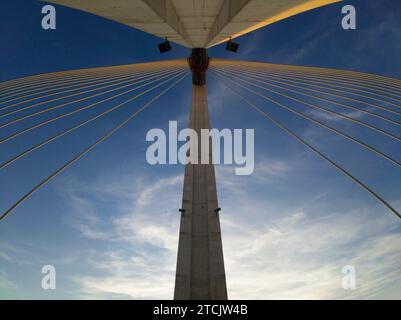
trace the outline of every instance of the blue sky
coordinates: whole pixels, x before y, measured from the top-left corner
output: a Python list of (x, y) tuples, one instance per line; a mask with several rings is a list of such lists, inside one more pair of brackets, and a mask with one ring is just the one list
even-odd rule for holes
[[(216, 166), (219, 201), (222, 208), (221, 220), (229, 297), (233, 299), (316, 298), (401, 298), (401, 270), (401, 223), (375, 200), (246, 106), (228, 94), (220, 84), (209, 78), (208, 83), (211, 124), (217, 128), (255, 128), (255, 173), (249, 177), (235, 176), (231, 167)], [(130, 124), (36, 194), (0, 224), (0, 298), (129, 298), (172, 298), (178, 235), (183, 166), (149, 166), (146, 161), (146, 132), (152, 128), (167, 128), (169, 120), (178, 120), (181, 128), (185, 127), (189, 108), (191, 83), (185, 81)], [(211, 57), (240, 59), (299, 65), (310, 65), (355, 70), (401, 78), (401, 31), (400, 2), (386, 1), (345, 1), (344, 4), (355, 4), (357, 11), (357, 31), (341, 30), (341, 3), (311, 11), (264, 28), (237, 40), (241, 46), (238, 54), (227, 53), (221, 45), (208, 51)], [(57, 31), (43, 31), (40, 26), (42, 4), (36, 1), (5, 1), (0, 14), (0, 79), (5, 80), (38, 73), (186, 57), (189, 51), (175, 44), (171, 53), (161, 56), (155, 48), (160, 39), (122, 25), (78, 11), (57, 6)], [(356, 146), (256, 99), (257, 104), (270, 108), (276, 116), (380, 193), (397, 208), (401, 208), (401, 174), (399, 169)], [(37, 182), (95, 139), (128, 113), (121, 111), (67, 136), (0, 172), (0, 209), (4, 210)], [(82, 119), (82, 115), (72, 117), (0, 146), (0, 161), (4, 160), (49, 135)], [(349, 124), (328, 119), (328, 123), (367, 142), (401, 160), (400, 146), (396, 143)], [(55, 265), (57, 272), (57, 290), (44, 291), (41, 287), (41, 267), (47, 264)], [(340, 288), (343, 265), (354, 265), (357, 273), (357, 289), (349, 292)], [(26, 123), (17, 127), (0, 129), (1, 138)], [(382, 127), (400, 136), (401, 129), (388, 125)]]

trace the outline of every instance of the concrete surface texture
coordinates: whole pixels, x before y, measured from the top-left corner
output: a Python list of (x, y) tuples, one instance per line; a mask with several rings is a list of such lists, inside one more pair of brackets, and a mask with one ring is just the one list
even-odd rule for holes
[[(185, 171), (181, 219), (175, 288), (174, 299), (214, 299), (223, 300), (227, 299), (227, 292), (223, 256), (222, 242), (219, 218), (217, 194), (214, 167), (210, 160), (212, 156), (210, 151), (208, 164), (186, 164)], [(190, 128), (196, 130), (200, 138), (200, 129), (209, 129), (209, 121), (206, 85), (199, 86), (193, 85), (192, 99), (190, 115)], [(198, 146), (198, 163), (200, 162), (202, 156), (199, 141)]]
[(163, 38), (167, 37), (171, 41), (190, 48), (206, 48), (227, 41), (230, 37), (234, 38), (270, 24), (300, 13), (341, 0), (98, 0), (94, 1), (72, 0), (49, 0), (50, 3), (58, 4), (92, 13), (141, 30)]

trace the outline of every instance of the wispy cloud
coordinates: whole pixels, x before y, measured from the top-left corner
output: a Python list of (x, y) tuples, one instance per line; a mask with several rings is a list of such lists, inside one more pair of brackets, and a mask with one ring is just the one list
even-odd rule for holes
[[(72, 276), (73, 281), (80, 285), (80, 294), (82, 298), (134, 298), (138, 299), (155, 298), (172, 298), (174, 282), (177, 240), (179, 223), (178, 207), (181, 200), (179, 191), (182, 186), (182, 175), (157, 180), (152, 183), (141, 183), (141, 187), (131, 191), (130, 200), (130, 206), (126, 203), (116, 209), (114, 217), (110, 219), (110, 226), (106, 235), (107, 241), (113, 244), (114, 250), (97, 251), (92, 253), (88, 260), (88, 264), (96, 275), (99, 271), (101, 276), (93, 276), (92, 273)], [(81, 220), (79, 230), (82, 236), (93, 239), (92, 234), (88, 234), (87, 229), (82, 228), (85, 222)], [(85, 221), (91, 227), (91, 231), (96, 233), (96, 224)], [(120, 194), (121, 198), (126, 198), (124, 194)]]
[(1, 296), (1, 291), (6, 290), (16, 289), (18, 286), (17, 284), (10, 280), (6, 272), (1, 270), (0, 271), (0, 298)]
[[(226, 261), (228, 282), (232, 298), (269, 299), (295, 299), (299, 298), (310, 299), (334, 299), (380, 297), (378, 290), (401, 280), (401, 275), (397, 270), (401, 261), (400, 246), (401, 234), (391, 233), (395, 225), (381, 223), (380, 218), (374, 216), (374, 212), (355, 212), (343, 215), (323, 213), (318, 217), (305, 211), (300, 211), (276, 220), (268, 226), (261, 224), (246, 224), (243, 219), (232, 218), (227, 225), (223, 219)], [(346, 265), (354, 265), (357, 273), (357, 288), (354, 292), (341, 289), (342, 267)]]
[[(226, 168), (218, 168), (218, 173), (225, 190), (220, 199), (225, 209), (221, 216), (228, 287), (231, 299), (293, 299), (297, 298), (318, 299), (379, 298), (393, 283), (401, 281), (399, 266), (401, 262), (401, 234), (397, 233), (395, 220), (385, 219), (379, 214), (380, 210), (363, 208), (347, 212), (338, 212), (334, 206), (322, 209), (320, 200), (325, 196), (324, 192), (293, 210), (283, 203), (279, 211), (270, 206), (263, 197), (254, 195), (253, 190), (237, 184), (235, 180), (230, 181), (231, 173)], [(113, 249), (93, 252), (88, 261), (92, 271), (72, 276), (74, 282), (80, 285), (81, 298), (100, 298), (171, 299), (173, 291), (178, 238), (179, 216), (176, 209), (181, 200), (179, 191), (182, 186), (182, 179), (178, 176), (171, 176), (152, 183), (142, 184), (142, 188), (136, 191), (130, 206), (124, 205), (112, 222), (112, 228), (108, 230), (109, 239), (113, 239)], [(288, 173), (290, 169), (288, 163), (277, 162), (273, 165), (262, 164), (259, 179), (274, 179)], [(357, 273), (357, 290), (347, 291), (341, 288), (342, 270), (343, 265), (354, 265)], [(400, 296), (400, 291), (389, 292), (394, 297)]]
[[(311, 110), (307, 112), (307, 114), (312, 115), (314, 118), (336, 122), (345, 122), (345, 124), (349, 124), (352, 125), (353, 123), (348, 120), (347, 120), (340, 116), (322, 111), (316, 110)], [(348, 117), (355, 119), (363, 118), (365, 115), (364, 113), (357, 111), (353, 111), (349, 112), (342, 112), (340, 113)]]

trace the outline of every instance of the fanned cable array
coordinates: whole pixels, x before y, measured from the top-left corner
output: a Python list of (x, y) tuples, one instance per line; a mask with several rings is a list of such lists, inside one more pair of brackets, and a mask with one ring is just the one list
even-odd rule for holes
[[(401, 136), (395, 132), (401, 128), (401, 80), (365, 73), (333, 69), (240, 61), (212, 59), (209, 68), (209, 73), (249, 106), (355, 183), (401, 219), (401, 213), (369, 186), (275, 117), (269, 108), (277, 108), (324, 129), (373, 153), (396, 167), (401, 168), (401, 161), (366, 142), (336, 128), (312, 112), (306, 112), (305, 108), (363, 128), (397, 143), (401, 143)], [(49, 124), (73, 115), (78, 115), (85, 110), (99, 108), (107, 103), (111, 106), (65, 129), (61, 130), (0, 163), (0, 171), (41, 148), (121, 108), (131, 108), (132, 112), (122, 121), (99, 137), (96, 141), (77, 153), (69, 160), (35, 185), (6, 210), (0, 214), (1, 221), (34, 193), (85, 155), (117, 131), (179, 83), (190, 73), (186, 60), (167, 61), (109, 67), (85, 69), (37, 75), (0, 83), (0, 148), (6, 143), (13, 143), (15, 138), (25, 135)], [(151, 96), (144, 104), (135, 104), (137, 98)], [(3, 129), (18, 125), (11, 133), (4, 133)], [(55, 110), (62, 110), (58, 115), (48, 117), (48, 113)], [(259, 105), (250, 97), (261, 99), (266, 103)], [(41, 115), (46, 115), (45, 119), (41, 119)], [(38, 119), (32, 123), (31, 119)]]
[[(5, 218), (34, 193), (124, 126), (140, 113), (150, 106), (184, 79), (189, 73), (187, 62), (183, 60), (164, 61), (111, 67), (95, 68), (51, 73), (32, 76), (0, 83), (0, 135), (0, 146), (7, 142), (12, 143), (15, 138), (33, 131), (36, 129), (91, 108), (99, 108), (107, 103), (112, 105), (105, 110), (101, 109), (97, 114), (85, 118), (80, 122), (49, 137), (30, 147), (0, 164), (0, 171), (24, 157), (54, 141), (97, 120), (118, 109), (125, 108), (132, 110), (127, 117), (102, 135), (94, 142), (74, 155), (71, 159), (55, 170), (18, 199), (6, 210), (0, 214), (0, 220)], [(10, 134), (3, 135), (1, 130), (19, 123), (22, 127)], [(41, 120), (40, 115), (45, 115), (54, 110), (61, 110), (62, 112), (56, 116)], [(139, 105), (134, 101), (141, 97), (147, 101)], [(32, 125), (28, 119), (40, 119)]]
[[(400, 212), (381, 196), (358, 178), (295, 132), (287, 125), (276, 118), (269, 108), (277, 108), (294, 115), (307, 122), (325, 129), (330, 132), (352, 142), (384, 159), (396, 167), (401, 168), (401, 162), (393, 157), (363, 141), (348, 134), (320, 120), (318, 116), (303, 110), (317, 110), (321, 115), (325, 114), (337, 120), (347, 121), (357, 126), (366, 128), (377, 134), (390, 139), (397, 143), (401, 143), (401, 136), (394, 133), (401, 125), (401, 80), (365, 73), (342, 70), (312, 67), (304, 67), (253, 62), (212, 59), (210, 69), (212, 77), (220, 81), (234, 96), (238, 96), (247, 105), (302, 144), (319, 157), (327, 162), (367, 192), (399, 218), (401, 218)], [(364, 119), (374, 119), (394, 128), (393, 132)], [(259, 105), (251, 97), (261, 99), (266, 103)]]

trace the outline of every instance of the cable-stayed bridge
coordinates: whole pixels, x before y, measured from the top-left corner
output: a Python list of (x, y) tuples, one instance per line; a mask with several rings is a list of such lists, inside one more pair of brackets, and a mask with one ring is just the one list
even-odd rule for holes
[[(119, 109), (128, 109), (132, 112), (119, 123), (72, 156), (70, 160), (30, 187), (28, 192), (14, 199), (7, 210), (0, 214), (0, 220), (5, 219), (34, 194), (104, 141), (139, 116), (183, 81), (192, 77), (192, 96), (189, 126), (197, 132), (210, 128), (206, 87), (207, 77), (216, 79), (233, 95), (237, 97), (248, 107), (291, 137), (368, 193), (397, 217), (401, 218), (400, 211), (359, 178), (291, 129), (288, 124), (275, 117), (273, 110), (279, 110), (319, 127), (354, 144), (356, 148), (363, 148), (397, 167), (401, 167), (399, 160), (364, 141), (334, 127), (304, 109), (314, 110), (361, 128), (367, 129), (385, 139), (401, 142), (401, 136), (364, 119), (370, 118), (397, 128), (401, 125), (401, 80), (353, 71), (218, 59), (209, 58), (206, 48), (279, 20), (335, 1), (213, 1), (100, 1), (93, 3), (71, 0), (58, 0), (53, 2), (88, 11), (132, 26), (189, 47), (192, 51), (189, 59), (174, 60), (108, 67), (75, 70), (36, 75), (0, 83), (0, 130), (18, 125), (18, 129), (0, 139), (0, 144), (6, 147), (24, 135), (35, 134), (35, 130), (90, 109), (96, 110), (108, 103), (110, 107), (46, 138), (0, 164), (0, 170), (5, 170), (19, 160), (52, 143), (61, 143), (63, 137)], [(227, 299), (227, 295), (216, 183), (213, 164), (202, 164), (188, 164), (185, 168), (175, 291), (175, 299)], [(63, 111), (54, 117), (47, 115), (55, 110)], [(363, 121), (358, 115), (364, 115)]]

